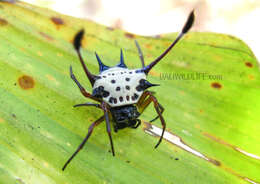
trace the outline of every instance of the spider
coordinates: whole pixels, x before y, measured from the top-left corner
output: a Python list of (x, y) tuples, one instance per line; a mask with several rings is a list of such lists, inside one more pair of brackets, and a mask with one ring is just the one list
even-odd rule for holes
[(157, 149), (162, 140), (166, 126), (165, 120), (162, 115), (164, 109), (153, 94), (152, 92), (146, 89), (154, 86), (158, 86), (158, 84), (153, 84), (147, 81), (146, 78), (149, 72), (174, 46), (190, 29), (194, 21), (194, 13), (192, 10), (181, 32), (176, 39), (161, 55), (148, 65), (145, 67), (143, 54), (137, 41), (135, 43), (138, 50), (139, 56), (142, 64), (142, 68), (136, 69), (128, 69), (124, 62), (122, 48), (121, 51), (120, 62), (116, 66), (110, 67), (103, 64), (97, 53), (95, 53), (99, 66), (99, 74), (95, 75), (90, 72), (84, 62), (80, 52), (81, 45), (81, 41), (84, 35), (84, 29), (81, 30), (75, 35), (73, 44), (83, 68), (93, 88), (92, 94), (86, 91), (78, 81), (73, 73), (71, 65), (70, 68), (70, 76), (79, 88), (82, 95), (99, 103), (88, 103), (75, 105), (74, 107), (85, 106), (93, 106), (100, 109), (104, 112), (104, 115), (99, 118), (90, 125), (86, 136), (75, 152), (66, 162), (62, 169), (64, 171), (67, 166), (71, 161), (84, 146), (91, 135), (95, 127), (105, 120), (107, 132), (109, 137), (113, 157), (115, 153), (112, 139), (110, 122), (111, 120), (115, 132), (121, 129), (128, 127), (135, 129), (141, 124), (141, 120), (138, 118), (150, 103), (152, 102), (157, 113), (156, 117), (149, 122), (152, 122), (159, 118), (162, 125), (162, 133), (158, 142), (155, 146)]

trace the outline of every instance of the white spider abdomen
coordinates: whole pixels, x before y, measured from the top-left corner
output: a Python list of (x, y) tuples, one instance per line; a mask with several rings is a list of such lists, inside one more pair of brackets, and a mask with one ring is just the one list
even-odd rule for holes
[(139, 84), (140, 80), (145, 79), (146, 79), (146, 75), (138, 69), (130, 70), (126, 68), (118, 67), (113, 67), (106, 70), (99, 74), (100, 79), (96, 80), (94, 84), (93, 89), (97, 88), (101, 86), (104, 87), (104, 90), (109, 93), (105, 93), (108, 95), (102, 97), (102, 99), (112, 107), (120, 106), (137, 103), (139, 99), (143, 92), (142, 90), (138, 90), (136, 89)]

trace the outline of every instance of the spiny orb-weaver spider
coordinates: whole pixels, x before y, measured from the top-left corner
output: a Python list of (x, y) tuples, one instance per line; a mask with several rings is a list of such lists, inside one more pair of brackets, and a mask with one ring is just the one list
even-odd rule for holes
[(194, 13), (192, 10), (181, 32), (173, 43), (157, 58), (146, 67), (144, 63), (144, 58), (139, 45), (135, 40), (136, 45), (142, 65), (142, 68), (136, 69), (128, 69), (124, 62), (123, 54), (121, 49), (120, 63), (115, 66), (111, 67), (104, 65), (98, 55), (95, 52), (99, 67), (100, 75), (95, 75), (90, 72), (84, 62), (80, 52), (81, 42), (84, 34), (84, 30), (79, 31), (75, 36), (74, 41), (74, 47), (77, 53), (82, 66), (93, 88), (92, 94), (87, 92), (78, 81), (72, 71), (72, 67), (70, 67), (70, 75), (72, 79), (77, 85), (84, 96), (98, 102), (97, 104), (92, 103), (78, 104), (73, 107), (86, 106), (93, 106), (101, 109), (105, 114), (90, 125), (87, 135), (74, 153), (67, 161), (61, 170), (64, 170), (70, 162), (83, 147), (92, 133), (95, 126), (99, 125), (104, 119), (106, 123), (106, 127), (110, 142), (113, 156), (115, 155), (111, 132), (110, 121), (112, 121), (115, 132), (126, 127), (137, 128), (142, 121), (138, 118), (150, 103), (153, 102), (156, 111), (158, 116), (149, 122), (152, 122), (159, 118), (163, 127), (161, 136), (155, 147), (156, 149), (158, 147), (162, 140), (166, 126), (165, 120), (162, 115), (164, 109), (152, 93), (153, 92), (146, 90), (150, 87), (158, 85), (156, 84), (152, 84), (145, 79), (151, 69), (155, 66), (190, 29), (194, 21)]

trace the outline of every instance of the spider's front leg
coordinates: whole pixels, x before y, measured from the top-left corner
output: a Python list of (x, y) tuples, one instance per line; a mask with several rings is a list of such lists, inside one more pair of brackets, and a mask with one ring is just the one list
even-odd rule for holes
[(160, 105), (155, 96), (153, 96), (152, 92), (148, 91), (145, 91), (141, 97), (138, 103), (137, 102), (137, 106), (141, 114), (144, 111), (150, 103), (153, 102), (154, 106), (155, 109), (158, 115), (155, 119), (151, 120), (153, 121), (157, 119), (159, 117), (162, 125), (162, 133), (158, 142), (155, 147), (156, 148), (158, 147), (161, 142), (165, 131), (166, 125), (165, 121), (162, 115), (162, 113), (164, 110), (164, 108)]
[(76, 78), (72, 70), (72, 66), (70, 66), (70, 74), (71, 78), (77, 85), (80, 90), (80, 91), (84, 97), (85, 96), (87, 98), (89, 98), (96, 101), (100, 102), (100, 99), (98, 99), (94, 97), (84, 89), (84, 88), (79, 82)]

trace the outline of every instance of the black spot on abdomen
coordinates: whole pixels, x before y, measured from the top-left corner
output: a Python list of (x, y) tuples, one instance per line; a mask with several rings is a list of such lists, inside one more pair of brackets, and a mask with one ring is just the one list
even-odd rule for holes
[(109, 96), (110, 93), (109, 92), (104, 90), (103, 93), (103, 97), (105, 97), (105, 98)]
[(133, 101), (137, 99), (139, 96), (138, 94), (134, 93), (134, 94), (131, 98)]
[(110, 97), (109, 99), (109, 103), (113, 103), (113, 97)]

